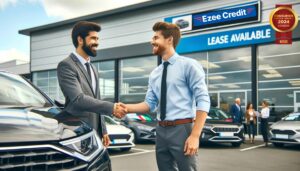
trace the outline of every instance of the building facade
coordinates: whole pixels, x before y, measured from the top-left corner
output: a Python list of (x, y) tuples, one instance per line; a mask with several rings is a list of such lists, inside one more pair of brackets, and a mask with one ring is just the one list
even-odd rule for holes
[[(279, 45), (274, 43), (275, 34), (269, 23), (270, 12), (275, 8), (275, 4), (291, 4), (295, 11), (300, 15), (300, 0), (264, 0), (258, 1), (248, 0), (244, 1), (238, 0), (189, 1), (167, 0), (160, 1), (151, 1), (122, 8), (37, 27), (19, 31), (20, 33), (30, 36), (31, 59), (30, 66), (33, 82), (53, 99), (64, 100), (63, 96), (59, 88), (56, 72), (57, 64), (75, 50), (71, 40), (71, 29), (76, 22), (82, 20), (94, 21), (101, 25), (100, 40), (98, 55), (92, 59), (98, 70), (101, 96), (104, 100), (115, 101), (121, 101), (125, 103), (143, 102), (146, 93), (149, 75), (152, 70), (161, 63), (159, 58), (152, 55), (150, 41), (153, 35), (152, 28), (153, 24), (158, 21), (168, 21), (172, 23), (172, 19), (192, 14), (197, 14), (239, 6), (245, 6), (258, 3), (257, 11), (259, 15), (257, 21), (240, 23), (217, 27), (200, 29), (189, 32), (183, 31), (182, 39), (177, 49), (178, 53), (184, 56), (195, 59), (202, 65), (206, 73), (206, 80), (213, 105), (228, 111), (235, 98), (240, 97), (242, 101), (242, 106), (245, 110), (246, 104), (251, 101), (258, 110), (260, 109), (260, 101), (267, 100), (270, 104), (271, 116), (274, 121), (291, 112), (300, 110), (300, 29), (298, 25), (293, 32), (293, 45)], [(231, 41), (226, 41), (224, 36), (231, 36)], [(188, 27), (187, 23), (182, 23), (184, 27)]]

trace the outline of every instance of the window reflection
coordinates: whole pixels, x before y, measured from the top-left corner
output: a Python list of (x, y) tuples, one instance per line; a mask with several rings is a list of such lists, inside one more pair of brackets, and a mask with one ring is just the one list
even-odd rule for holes
[(152, 71), (157, 65), (157, 58), (154, 56), (147, 56), (149, 57), (134, 58), (121, 60), (120, 63), (120, 87), (119, 85), (120, 93), (120, 101), (124, 102), (125, 103), (135, 103), (139, 102), (144, 101), (144, 100), (148, 86), (148, 82), (149, 76)]
[(266, 45), (262, 45), (258, 47), (258, 63), (259, 61), (258, 70), (258, 87), (259, 91), (258, 93), (259, 103), (263, 100), (267, 100), (270, 105), (272, 118), (274, 121), (278, 120), (282, 117), (295, 110), (296, 110), (297, 102), (295, 102), (295, 97), (296, 92), (300, 91), (300, 77), (299, 73), (300, 69), (300, 41), (293, 41), (293, 45), (280, 45), (274, 44)]
[(53, 70), (49, 71), (33, 72), (33, 83), (42, 91), (46, 94), (53, 100), (59, 100), (64, 101), (64, 97), (60, 89), (57, 77), (57, 72), (56, 70)]
[(184, 55), (197, 60), (202, 66), (206, 74), (206, 79), (213, 106), (219, 107), (226, 111), (230, 110), (229, 109), (230, 105), (234, 103), (234, 99), (238, 97), (242, 99), (242, 107), (245, 108), (245, 103), (250, 100), (251, 96), (251, 47), (247, 47), (243, 48), (227, 49), (198, 53), (188, 54)]
[(99, 75), (99, 81), (100, 95), (102, 100), (114, 102), (115, 82), (115, 69), (114, 71), (115, 66), (115, 62), (113, 61), (105, 61), (101, 62), (97, 62), (93, 63), (96, 67), (98, 71)]

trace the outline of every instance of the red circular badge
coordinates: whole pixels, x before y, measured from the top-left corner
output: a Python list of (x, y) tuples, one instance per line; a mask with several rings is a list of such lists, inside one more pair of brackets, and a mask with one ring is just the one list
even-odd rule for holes
[(278, 32), (289, 32), (293, 30), (297, 26), (298, 22), (298, 17), (294, 10), (288, 7), (279, 7), (277, 8), (271, 12), (270, 19), (270, 23), (273, 29), (277, 31)]

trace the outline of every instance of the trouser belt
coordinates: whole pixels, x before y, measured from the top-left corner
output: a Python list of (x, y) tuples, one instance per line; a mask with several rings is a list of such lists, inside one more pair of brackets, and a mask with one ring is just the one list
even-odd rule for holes
[(193, 119), (192, 118), (188, 118), (186, 119), (180, 119), (172, 121), (159, 121), (158, 124), (163, 127), (172, 126), (174, 126), (182, 124), (192, 123), (193, 121)]

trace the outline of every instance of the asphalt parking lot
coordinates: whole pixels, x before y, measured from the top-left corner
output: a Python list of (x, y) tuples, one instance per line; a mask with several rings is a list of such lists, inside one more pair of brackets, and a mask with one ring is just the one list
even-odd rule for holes
[[(229, 144), (223, 144), (205, 145), (201, 146), (198, 154), (201, 171), (241, 171), (239, 170), (248, 171), (300, 171), (300, 146), (286, 146), (282, 148), (277, 148), (270, 144), (268, 147), (264, 147), (263, 142), (257, 140), (255, 144), (250, 144), (247, 140), (246, 143), (241, 145), (238, 149), (233, 147)], [(110, 152), (113, 171), (157, 171), (155, 156), (155, 143), (143, 143), (141, 144), (137, 144), (133, 149), (128, 152), (122, 152), (115, 150)]]

